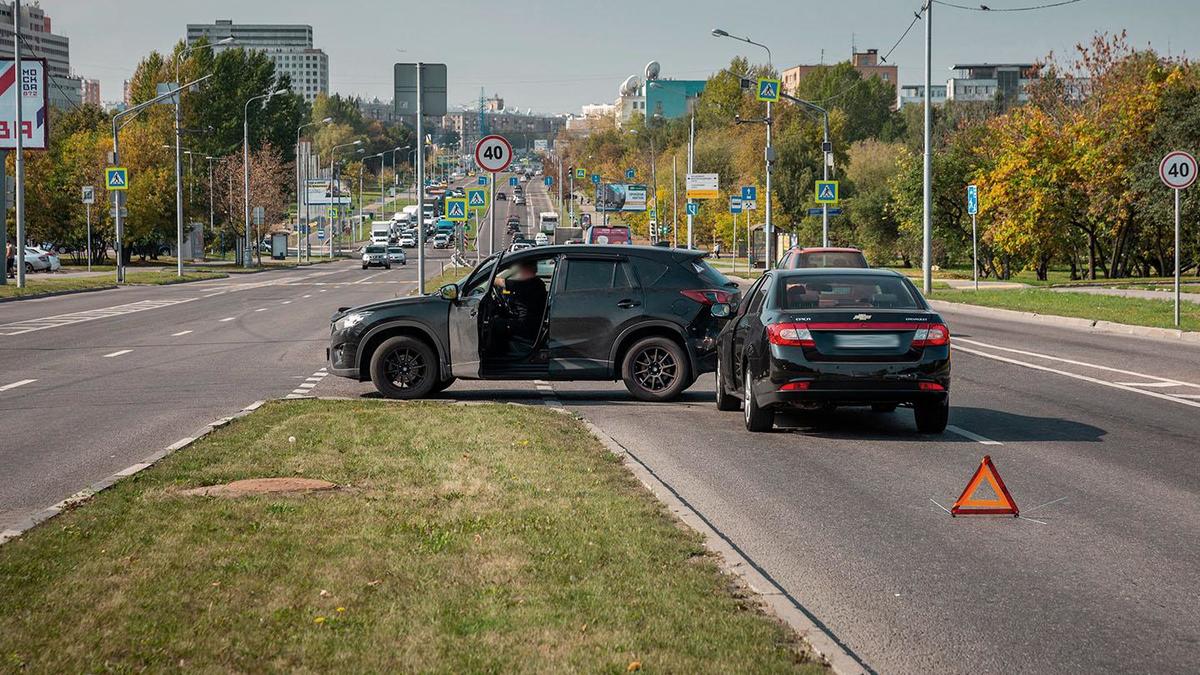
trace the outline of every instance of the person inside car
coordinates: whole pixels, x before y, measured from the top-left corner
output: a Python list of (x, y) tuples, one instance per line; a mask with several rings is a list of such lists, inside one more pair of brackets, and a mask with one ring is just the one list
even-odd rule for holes
[(539, 333), (548, 297), (546, 285), (537, 274), (537, 265), (535, 261), (525, 261), (517, 264), (513, 273), (505, 278), (497, 276), (494, 282), (504, 299), (502, 305), (507, 313), (507, 333), (509, 337), (509, 353), (516, 355), (526, 355), (532, 350)]

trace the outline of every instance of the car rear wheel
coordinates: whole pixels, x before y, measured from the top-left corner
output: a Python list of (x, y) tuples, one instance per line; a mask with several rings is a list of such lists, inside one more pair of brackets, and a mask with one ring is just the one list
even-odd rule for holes
[(893, 413), (899, 405), (896, 403), (874, 403), (870, 405), (872, 411), (878, 413)]
[(407, 336), (397, 336), (384, 341), (371, 356), (370, 371), (371, 379), (377, 390), (387, 398), (400, 399), (414, 399), (424, 397), (433, 391), (437, 384), (437, 362), (432, 349), (423, 341)]
[(681, 347), (672, 340), (662, 337), (651, 337), (639, 341), (626, 353), (622, 366), (622, 380), (629, 391), (636, 399), (652, 402), (672, 401), (692, 382), (686, 355)]
[(751, 376), (749, 367), (743, 367), (744, 377), (743, 408), (746, 429), (752, 432), (767, 432), (773, 430), (775, 414), (773, 410), (764, 409), (759, 406), (753, 393)]
[(723, 371), (721, 360), (719, 356), (717, 360), (715, 395), (717, 409), (721, 411), (734, 411), (739, 409), (740, 403), (737, 398), (728, 392), (725, 386), (725, 375)]
[(922, 433), (939, 434), (944, 431), (948, 423), (949, 405), (949, 399), (948, 395), (936, 400), (927, 400), (917, 401), (914, 405), (914, 416), (918, 431)]
[(35, 271), (33, 265), (30, 263), (25, 263), (25, 270), (27, 274), (31, 274)]

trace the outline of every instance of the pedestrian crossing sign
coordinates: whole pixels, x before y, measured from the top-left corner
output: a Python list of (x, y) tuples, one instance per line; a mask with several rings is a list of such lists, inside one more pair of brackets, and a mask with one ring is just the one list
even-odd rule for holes
[(328, 216), (332, 218), (338, 217), (338, 207), (329, 207), (328, 212)]
[(587, 172), (585, 168), (577, 168), (574, 176), (578, 179), (583, 179), (587, 177)]
[(466, 197), (469, 208), (474, 209), (486, 209), (488, 201), (486, 189), (473, 188), (466, 190)]
[(123, 191), (128, 189), (128, 180), (127, 169), (123, 167), (108, 167), (105, 172), (106, 178), (106, 189), (110, 191)]
[(824, 181), (820, 180), (816, 181), (815, 194), (815, 201), (819, 204), (837, 204), (839, 200), (839, 185), (838, 181)]
[(779, 100), (780, 86), (780, 80), (768, 78), (760, 78), (757, 82), (757, 100), (761, 101), (776, 102)]
[(467, 199), (464, 198), (446, 199), (446, 219), (452, 221), (461, 222), (467, 220)]

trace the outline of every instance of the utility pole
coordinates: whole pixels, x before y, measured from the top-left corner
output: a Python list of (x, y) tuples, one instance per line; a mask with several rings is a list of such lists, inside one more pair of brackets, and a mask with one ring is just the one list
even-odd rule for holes
[[(16, 128), (15, 139), (15, 211), (16, 245), (14, 262), (18, 288), (26, 287), (24, 255), (25, 239), (24, 206), (23, 117), (21, 83), (23, 79), (21, 33), (22, 18), (20, 0), (14, 0), (13, 7), (14, 39), (14, 68), (17, 78), (18, 92), (14, 95)], [(49, 79), (49, 73), (44, 73), (44, 78)], [(0, 167), (0, 174), (4, 173)]]
[[(694, 146), (695, 124), (694, 112), (691, 117), (690, 124), (689, 138), (687, 152), (687, 174), (690, 175), (694, 172)], [(687, 216), (687, 249), (694, 249), (693, 232), (693, 221), (694, 217), (689, 209)], [(687, 202), (688, 206), (692, 203), (692, 199), (688, 197)]]
[(924, 143), (923, 162), (923, 241), (922, 245), (923, 257), (923, 293), (930, 294), (932, 287), (932, 228), (931, 224), (932, 212), (932, 168), (931, 129), (931, 26), (932, 0), (928, 0), (925, 6), (924, 99), (923, 138)]
[(672, 159), (672, 248), (678, 248), (678, 230), (677, 209), (678, 205), (677, 192), (677, 154), (673, 154)]
[(425, 144), (423, 122), (423, 100), (422, 79), (423, 63), (416, 63), (416, 84), (417, 96), (416, 125), (417, 161), (417, 184), (416, 184), (419, 225), (417, 232), (418, 264), (418, 295), (425, 295), (425, 253), (424, 249), (425, 237), (424, 208), (425, 204), (424, 193), (424, 148)]

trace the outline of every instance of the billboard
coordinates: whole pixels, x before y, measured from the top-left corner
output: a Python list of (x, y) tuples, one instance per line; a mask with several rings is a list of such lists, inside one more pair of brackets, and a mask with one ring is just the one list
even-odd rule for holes
[(686, 177), (686, 197), (689, 199), (715, 199), (719, 197), (719, 183), (718, 174), (712, 173), (689, 173)]
[(623, 211), (635, 211), (639, 212), (647, 210), (647, 187), (643, 184), (608, 183), (597, 186), (595, 201), (596, 210), (612, 212)]
[(534, 148), (535, 152), (547, 152), (549, 148), (548, 139), (534, 139)]
[(0, 149), (15, 149), (17, 128), (15, 117), (16, 94), (19, 90), (23, 98), (22, 122), (20, 126), (24, 149), (45, 150), (48, 144), (48, 85), (45, 61), (41, 59), (22, 59), (22, 72), (18, 78), (14, 61), (4, 58), (0, 63)]
[(336, 205), (343, 205), (347, 206), (352, 202), (349, 192), (344, 188), (338, 189), (338, 195), (335, 199), (331, 194), (331, 182), (327, 179), (310, 179), (306, 181), (307, 204), (313, 207)]
[[(445, 63), (422, 63), (421, 68), (421, 106), (423, 115), (441, 117), (447, 113), (447, 68)], [(417, 73), (418, 63), (395, 63), (394, 68), (394, 112), (403, 115), (415, 115), (417, 111)]]

